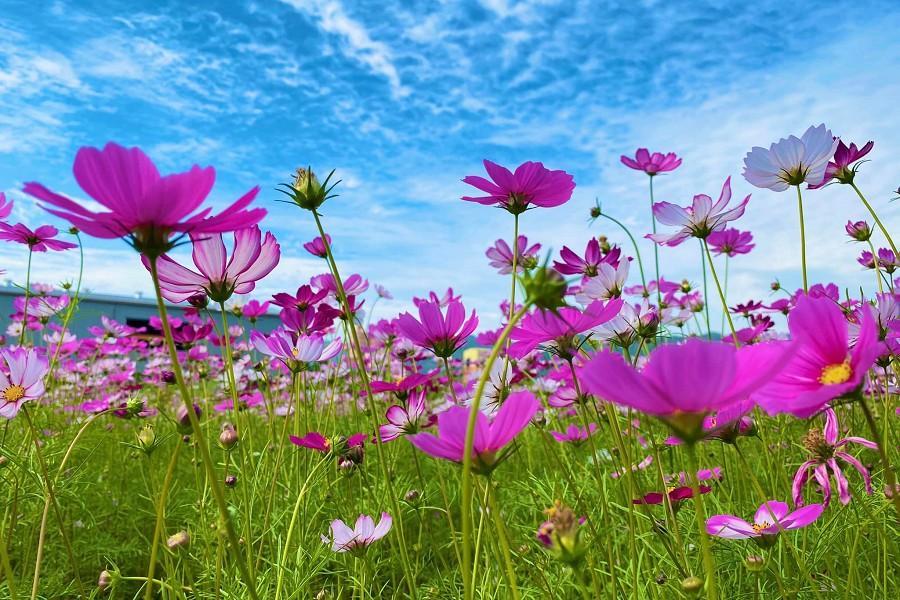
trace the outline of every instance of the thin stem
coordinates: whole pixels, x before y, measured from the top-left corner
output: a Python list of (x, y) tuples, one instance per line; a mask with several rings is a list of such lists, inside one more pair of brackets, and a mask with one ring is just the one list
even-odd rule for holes
[(891, 498), (899, 520), (900, 518), (900, 489), (898, 489), (896, 479), (890, 462), (884, 447), (882, 436), (874, 417), (865, 399), (864, 395), (860, 392), (858, 395), (858, 400), (861, 407), (870, 430), (875, 439), (877, 450), (883, 466), (884, 472), (884, 476), (888, 489), (891, 493)]
[[(600, 216), (609, 220), (617, 225), (626, 233), (633, 245), (638, 263), (643, 288), (646, 290), (647, 286), (640, 252), (638, 244), (628, 228), (618, 220), (605, 213), (601, 213)], [(658, 300), (660, 299), (659, 290), (657, 290)]]
[(699, 240), (701, 249), (701, 264), (703, 276), (703, 281), (704, 309), (707, 332), (707, 338), (712, 340), (710, 320), (710, 312), (708, 294), (707, 269), (706, 268), (706, 255), (704, 251), (704, 240)]
[(690, 470), (689, 477), (693, 492), (693, 500), (695, 511), (695, 518), (698, 530), (703, 557), (706, 580), (705, 586), (708, 600), (713, 600), (717, 599), (715, 565), (705, 524), (706, 516), (703, 499), (700, 492), (697, 474), (699, 470), (695, 443), (686, 444)]
[(872, 207), (863, 195), (855, 183), (851, 182), (850, 184), (859, 197), (862, 202), (872, 216), (875, 222), (880, 229), (887, 240), (893, 251), (895, 256), (900, 257), (896, 246), (886, 228)]
[(79, 234), (75, 233), (79, 248), (79, 271), (78, 280), (74, 294), (70, 302), (63, 321), (59, 339), (50, 362), (47, 379), (51, 379), (63, 344), (65, 335), (68, 329), (68, 325), (72, 316), (77, 308), (80, 297), (80, 291), (82, 283), (84, 266), (84, 251), (82, 241)]
[(800, 186), (796, 186), (797, 191), (800, 232), (801, 251), (802, 277), (804, 292), (808, 292), (807, 263), (806, 265), (806, 249), (805, 226), (802, 198)]
[(508, 580), (514, 600), (519, 600), (520, 596), (518, 589), (515, 571), (512, 561), (506, 530), (501, 517), (492, 480), (487, 480), (487, 487), (488, 509), (491, 513), (495, 526)]
[[(654, 250), (655, 272), (657, 292), (658, 307), (661, 307), (661, 293), (659, 285), (659, 269), (658, 246), (659, 245), (654, 242), (653, 246)], [(649, 178), (651, 218), (652, 226), (652, 231), (655, 235), (657, 231), (655, 215), (653, 211), (653, 207), (655, 202), (654, 198), (653, 181), (654, 177), (652, 174)]]
[(155, 257), (149, 259), (151, 276), (155, 291), (158, 309), (171, 364), (197, 447), (206, 472), (209, 486), (212, 492), (225, 528), (227, 537), (243, 580), (252, 599), (258, 600), (255, 581), (251, 575), (240, 550), (240, 544), (232, 524), (223, 490), (219, 484), (215, 468), (199, 423), (199, 419), (194, 410), (192, 397), (184, 379), (169, 322), (159, 283), (157, 261)]
[(163, 533), (165, 518), (165, 511), (167, 496), (173, 477), (174, 472), (181, 446), (180, 441), (176, 441), (164, 478), (163, 484), (157, 500), (156, 515), (153, 537), (151, 544), (150, 562), (148, 567), (147, 582), (144, 596), (145, 600), (151, 600), (153, 596), (153, 586), (159, 543)]
[[(727, 301), (728, 290), (729, 276), (730, 257), (726, 252), (725, 259), (724, 287), (724, 295)], [(724, 329), (725, 314), (723, 314), (720, 326), (720, 329)], [(727, 309), (726, 312), (727, 315)]]
[(14, 573), (11, 566), (6, 546), (6, 537), (0, 537), (0, 566), (2, 566), (4, 575), (11, 600), (17, 600), (17, 596)]
[(876, 273), (876, 277), (878, 289), (879, 293), (883, 293), (882, 275), (880, 269), (880, 263), (877, 252), (870, 238), (866, 240), (870, 248), (872, 254), (874, 267)]
[[(725, 295), (719, 281), (709, 249), (706, 239), (702, 239), (702, 245), (709, 263), (710, 271), (714, 280), (722, 305), (725, 317), (726, 317), (731, 331), (733, 342), (736, 348), (740, 345), (729, 309)], [(707, 312), (708, 310), (708, 302), (707, 304)]]
[(491, 369), (513, 328), (526, 312), (530, 306), (530, 302), (526, 301), (525, 305), (518, 311), (511, 316), (507, 325), (495, 343), (485, 363), (472, 400), (466, 434), (461, 477), (461, 488), (462, 502), (461, 509), (462, 529), (464, 596), (466, 600), (474, 600), (474, 580), (472, 568), (472, 551), (470, 541), (472, 534), (471, 512), (473, 491), (472, 482), (472, 469), (474, 432), (481, 400), (486, 382), (489, 378)]
[(20, 333), (19, 341), (18, 345), (21, 347), (24, 343), (27, 326), (27, 319), (30, 289), (30, 276), (33, 252), (32, 248), (29, 244), (29, 250), (27, 262), (26, 277), (23, 312), (22, 327)]

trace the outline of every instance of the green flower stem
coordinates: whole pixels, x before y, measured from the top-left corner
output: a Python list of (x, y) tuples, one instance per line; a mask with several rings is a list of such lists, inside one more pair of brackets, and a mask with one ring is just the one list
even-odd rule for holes
[[(654, 250), (655, 272), (657, 292), (658, 307), (661, 307), (661, 292), (659, 288), (659, 268), (658, 245), (655, 241), (653, 244)], [(657, 231), (655, 215), (653, 212), (653, 207), (655, 202), (654, 198), (653, 181), (654, 177), (652, 174), (649, 178), (650, 200), (652, 231), (655, 235)]]
[(880, 263), (877, 252), (870, 238), (867, 242), (870, 248), (873, 257), (873, 261), (876, 274), (877, 285), (879, 293), (883, 293), (883, 289), (882, 278), (880, 267)]
[(691, 442), (686, 444), (690, 472), (689, 477), (693, 492), (693, 500), (695, 511), (695, 517), (703, 556), (706, 581), (705, 586), (707, 598), (713, 600), (718, 598), (716, 583), (715, 564), (711, 549), (710, 541), (705, 527), (706, 517), (703, 499), (700, 491), (697, 473), (699, 469), (696, 451), (696, 443)]
[(6, 546), (6, 536), (0, 536), (0, 566), (2, 566), (4, 575), (11, 600), (17, 600), (18, 596), (17, 596), (14, 573), (11, 566)]
[(79, 249), (79, 274), (74, 295), (70, 301), (69, 306), (63, 321), (59, 339), (51, 359), (46, 379), (52, 380), (52, 375), (58, 363), (58, 358), (70, 320), (77, 308), (80, 297), (80, 291), (82, 283), (84, 264), (84, 251), (82, 241), (79, 234), (75, 233)]
[(513, 600), (519, 600), (521, 596), (518, 589), (514, 566), (513, 566), (506, 529), (502, 519), (493, 484), (490, 479), (486, 482), (487, 488), (488, 510), (490, 511), (495, 525), (496, 532), (504, 563), (508, 582), (510, 586)]
[(474, 600), (474, 586), (471, 539), (472, 535), (472, 526), (471, 519), (473, 490), (472, 479), (473, 444), (475, 427), (480, 406), (481, 398), (492, 367), (515, 325), (525, 314), (530, 307), (531, 303), (526, 301), (525, 305), (511, 316), (508, 323), (495, 343), (485, 363), (472, 400), (466, 434), (462, 465), (461, 484), (462, 503), (461, 507), (463, 558), (464, 600)]
[(885, 237), (895, 255), (900, 259), (900, 253), (898, 253), (898, 249), (884, 225), (877, 215), (873, 208), (866, 199), (854, 182), (849, 183), (872, 216), (875, 222)]
[(29, 244), (29, 250), (27, 262), (26, 277), (24, 296), (23, 315), (21, 328), (18, 345), (23, 346), (27, 329), (27, 323), (28, 305), (30, 294), (30, 278), (33, 250)]
[(171, 485), (181, 446), (180, 440), (176, 440), (175, 445), (164, 478), (162, 487), (157, 500), (156, 513), (156, 517), (153, 536), (151, 543), (150, 559), (148, 568), (147, 583), (144, 596), (145, 600), (151, 600), (153, 597), (153, 585), (158, 551), (160, 540), (164, 534), (165, 512), (166, 503), (169, 489)]
[(797, 191), (800, 232), (801, 251), (802, 277), (804, 292), (808, 292), (807, 263), (806, 262), (806, 247), (805, 226), (803, 206), (801, 191), (800, 186), (796, 186)]
[(710, 313), (708, 291), (708, 287), (706, 263), (706, 255), (704, 251), (704, 240), (699, 240), (701, 249), (701, 265), (703, 276), (703, 295), (705, 319), (708, 339), (712, 339), (710, 320)]
[(150, 258), (150, 272), (156, 295), (157, 306), (172, 367), (192, 431), (207, 477), (208, 482), (218, 509), (235, 561), (252, 600), (258, 600), (255, 582), (241, 553), (239, 541), (231, 521), (223, 491), (219, 483), (213, 462), (193, 406), (192, 397), (185, 381), (179, 361), (159, 283), (157, 263), (157, 258)]
[(878, 453), (883, 466), (885, 481), (891, 493), (892, 502), (897, 514), (898, 520), (900, 520), (900, 489), (898, 489), (895, 475), (892, 466), (885, 450), (881, 432), (863, 394), (859, 391), (858, 400), (868, 425), (878, 449)]
[(383, 479), (387, 482), (389, 498), (394, 515), (400, 539), (399, 546), (402, 566), (410, 594), (413, 600), (417, 597), (416, 584), (410, 565), (404, 532), (402, 515), (393, 480), (388, 471), (387, 463), (383, 453), (383, 448), (374, 400), (364, 356), (356, 331), (356, 327), (352, 320), (352, 314), (343, 283), (326, 234), (317, 211), (311, 210), (326, 251), (326, 257), (334, 278), (339, 300), (349, 321), (348, 326), (351, 342), (351, 351), (355, 354), (354, 358), (358, 366), (357, 370), (363, 382), (376, 442), (376, 455), (382, 471)]
[[(736, 330), (728, 307), (726, 298), (716, 272), (711, 254), (708, 245), (706, 238), (701, 240), (703, 248), (709, 264), (710, 270), (720, 298), (725, 316), (727, 319), (735, 347), (741, 346), (736, 335)], [(708, 303), (707, 310), (708, 312)]]
[[(647, 287), (639, 246), (628, 228), (618, 220), (605, 213), (601, 213), (600, 216), (612, 222), (620, 227), (625, 233), (631, 241), (635, 251), (636, 258), (638, 262), (642, 285), (646, 291)], [(661, 298), (659, 290), (657, 289), (658, 302), (660, 302)], [(658, 286), (658, 276), (657, 278), (657, 288)], [(653, 246), (656, 247), (655, 241)]]

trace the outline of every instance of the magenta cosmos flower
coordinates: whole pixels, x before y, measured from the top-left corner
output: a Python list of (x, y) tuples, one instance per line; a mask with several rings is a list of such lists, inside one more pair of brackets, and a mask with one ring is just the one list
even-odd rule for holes
[(522, 358), (541, 344), (552, 343), (555, 353), (566, 359), (573, 357), (578, 350), (574, 340), (576, 336), (611, 320), (620, 312), (623, 302), (619, 300), (612, 300), (605, 303), (598, 300), (590, 304), (584, 311), (573, 307), (562, 307), (555, 311), (539, 309), (525, 317), (519, 325), (510, 334), (511, 343), (509, 349), (510, 357)]
[(9, 419), (14, 417), (25, 402), (39, 398), (44, 392), (44, 378), (48, 369), (48, 363), (46, 359), (39, 356), (34, 349), (15, 348), (4, 350), (0, 353), (9, 371), (8, 375), (0, 369), (0, 416)]
[(5, 193), (0, 192), (0, 220), (5, 219), (10, 216), (12, 212), (14, 204), (12, 200), (7, 201)]
[(838, 140), (833, 158), (826, 166), (823, 180), (818, 184), (809, 184), (809, 189), (819, 189), (834, 179), (843, 184), (848, 184), (852, 183), (859, 165), (859, 161), (867, 155), (874, 148), (874, 141), (869, 141), (859, 149), (854, 142), (847, 146), (842, 140)]
[(800, 418), (808, 418), (823, 408), (832, 399), (855, 392), (862, 384), (867, 370), (872, 366), (880, 351), (876, 321), (867, 307), (862, 307), (857, 340), (851, 347), (849, 330), (850, 326), (840, 307), (829, 298), (801, 296), (787, 318), (796, 351), (773, 381), (758, 391), (753, 397), (768, 414), (789, 413)]
[(791, 511), (786, 503), (773, 500), (764, 502), (756, 512), (751, 523), (732, 515), (723, 514), (710, 517), (706, 523), (706, 530), (709, 535), (727, 539), (752, 539), (758, 544), (765, 547), (773, 544), (781, 531), (799, 529), (809, 525), (819, 518), (825, 508), (820, 504), (813, 504)]
[(257, 350), (266, 355), (279, 359), (293, 372), (298, 372), (304, 369), (309, 362), (325, 362), (336, 356), (342, 350), (342, 343), (337, 339), (326, 345), (323, 336), (318, 334), (306, 335), (299, 335), (278, 329), (266, 336), (255, 330), (250, 335), (250, 341)]
[(752, 243), (753, 239), (752, 233), (748, 231), (740, 231), (734, 228), (729, 228), (724, 230), (711, 232), (707, 239), (711, 251), (718, 255), (726, 255), (730, 257), (749, 253), (756, 245)]
[(387, 442), (403, 435), (417, 434), (420, 429), (431, 426), (436, 420), (434, 416), (427, 414), (424, 391), (410, 393), (405, 406), (393, 405), (386, 412), (387, 424), (380, 426), (379, 430), (381, 442)]
[(572, 443), (578, 446), (594, 434), (597, 428), (596, 423), (589, 423), (587, 428), (581, 428), (574, 424), (570, 424), (564, 432), (550, 431), (550, 435), (558, 442), (563, 443)]
[[(221, 234), (190, 234), (193, 245), (193, 261), (200, 272), (196, 272), (181, 265), (165, 255), (158, 259), (157, 264), (159, 281), (164, 297), (172, 302), (178, 303), (203, 293), (216, 303), (226, 302), (233, 294), (247, 294), (255, 289), (256, 282), (270, 273), (280, 260), (280, 247), (271, 233), (266, 231), (264, 239), (258, 226), (235, 231), (232, 256), (228, 258), (227, 251)], [(149, 269), (149, 259), (143, 257), (144, 264)]]
[(440, 302), (423, 302), (418, 305), (419, 321), (408, 312), (400, 315), (396, 321), (397, 328), (411, 341), (416, 345), (431, 351), (439, 358), (448, 358), (465, 344), (478, 325), (478, 319), (474, 310), (466, 321), (465, 306), (455, 299), (447, 304), (446, 315), (442, 314)]
[[(522, 390), (509, 395), (492, 420), (479, 411), (473, 441), (473, 466), (477, 473), (487, 474), (497, 466), (510, 452), (503, 450), (529, 423), (540, 407), (540, 403), (530, 391)], [(457, 462), (463, 462), (466, 433), (471, 407), (452, 406), (437, 416), (437, 425), (439, 436), (428, 433), (419, 433), (409, 437), (410, 442), (420, 450), (434, 457)]]
[[(499, 238), (485, 253), (490, 265), (498, 270), (499, 274), (510, 274), (512, 270), (513, 254), (512, 250), (505, 240)], [(516, 273), (535, 267), (537, 263), (537, 256), (542, 244), (534, 244), (529, 247), (526, 235), (521, 235), (517, 237), (516, 252)]]
[(353, 530), (341, 520), (334, 520), (331, 524), (331, 538), (322, 535), (323, 543), (331, 545), (332, 551), (340, 553), (350, 551), (350, 552), (363, 551), (374, 542), (384, 537), (390, 531), (392, 524), (392, 517), (384, 511), (379, 522), (376, 526), (371, 516), (362, 514), (358, 517)]
[(682, 164), (682, 160), (675, 155), (677, 154), (671, 152), (664, 154), (657, 152), (651, 153), (645, 148), (639, 148), (636, 152), (634, 159), (624, 155), (620, 157), (621, 162), (630, 168), (643, 171), (651, 177), (663, 172), (673, 171)]
[(697, 441), (705, 435), (703, 425), (705, 417), (713, 413), (731, 411), (738, 417), (745, 411), (734, 410), (735, 405), (747, 402), (749, 397), (781, 369), (790, 349), (786, 344), (773, 342), (735, 349), (732, 345), (690, 338), (686, 343), (661, 345), (653, 350), (643, 370), (637, 370), (626, 362), (620, 354), (607, 350), (601, 351), (579, 369), (579, 376), (587, 390), (609, 401), (632, 408), (657, 417), (666, 422), (678, 437), (688, 442)]
[(828, 408), (825, 412), (826, 421), (823, 430), (811, 429), (804, 440), (804, 445), (811, 454), (811, 458), (803, 463), (798, 469), (793, 479), (792, 498), (795, 505), (800, 506), (804, 504), (803, 489), (809, 478), (810, 469), (823, 494), (823, 503), (826, 507), (830, 502), (832, 491), (830, 476), (832, 474), (837, 482), (840, 502), (846, 506), (851, 500), (848, 482), (837, 460), (845, 462), (858, 471), (862, 477), (867, 495), (872, 493), (871, 477), (868, 470), (859, 460), (848, 453), (845, 447), (852, 442), (873, 450), (877, 450), (877, 444), (864, 438), (850, 436), (839, 440), (839, 425), (834, 409)]
[(255, 225), (266, 215), (264, 208), (246, 210), (257, 194), (259, 188), (254, 188), (217, 215), (210, 216), (210, 207), (197, 211), (212, 189), (215, 179), (215, 170), (211, 167), (201, 168), (195, 164), (189, 171), (162, 176), (148, 156), (138, 148), (126, 148), (111, 142), (102, 149), (83, 147), (77, 153), (73, 168), (75, 179), (86, 193), (108, 210), (99, 212), (90, 211), (78, 203), (35, 182), (26, 183), (22, 191), (45, 203), (44, 208), (50, 213), (65, 219), (91, 236), (109, 239), (128, 236), (132, 247), (154, 259), (170, 250), (174, 244), (173, 235), (221, 233)]
[(55, 227), (48, 225), (41, 226), (33, 231), (23, 224), (10, 225), (0, 222), (0, 240), (27, 245), (31, 251), (37, 252), (56, 251), (62, 251), (76, 248), (77, 244), (55, 239), (59, 232)]
[[(322, 237), (316, 237), (311, 241), (303, 244), (303, 248), (307, 250), (311, 254), (320, 258), (327, 258), (327, 254), (326, 247)], [(326, 234), (325, 238), (327, 241), (329, 249), (332, 245), (331, 236)]]
[(653, 215), (661, 224), (679, 227), (675, 234), (647, 234), (645, 237), (661, 245), (670, 246), (677, 246), (690, 237), (705, 239), (713, 232), (723, 230), (728, 222), (738, 219), (743, 215), (751, 195), (747, 195), (735, 208), (726, 210), (732, 195), (729, 176), (724, 183), (718, 199), (714, 204), (710, 196), (703, 194), (695, 195), (690, 207), (682, 207), (666, 202), (658, 202), (653, 205)]
[(575, 187), (573, 176), (564, 171), (546, 169), (541, 162), (526, 162), (517, 167), (514, 173), (504, 167), (485, 159), (483, 164), (491, 180), (478, 176), (471, 175), (464, 178), (464, 182), (488, 194), (476, 197), (465, 196), (461, 199), (485, 205), (496, 205), (514, 214), (521, 214), (532, 205), (547, 208), (561, 205), (569, 200)]
[(622, 251), (618, 248), (613, 248), (606, 255), (602, 253), (598, 239), (592, 238), (587, 244), (583, 258), (566, 246), (561, 249), (560, 254), (561, 261), (554, 261), (554, 269), (560, 273), (567, 275), (581, 275), (585, 277), (593, 277), (597, 276), (600, 265), (605, 263), (617, 268)]

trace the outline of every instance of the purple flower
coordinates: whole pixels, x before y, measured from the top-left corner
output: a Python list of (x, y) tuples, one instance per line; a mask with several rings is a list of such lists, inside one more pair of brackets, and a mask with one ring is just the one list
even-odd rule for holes
[(451, 301), (446, 308), (446, 317), (442, 312), (438, 302), (424, 302), (418, 305), (419, 321), (408, 312), (400, 315), (396, 321), (397, 328), (413, 343), (423, 348), (430, 350), (439, 358), (448, 358), (468, 341), (468, 337), (474, 332), (478, 324), (478, 319), (474, 310), (466, 321), (465, 308), (460, 301)]
[(635, 158), (633, 159), (624, 155), (620, 157), (621, 162), (630, 168), (643, 171), (651, 177), (663, 172), (673, 171), (682, 164), (682, 160), (675, 155), (677, 154), (671, 152), (664, 155), (658, 152), (651, 153), (645, 148), (639, 148), (636, 152)]
[(336, 356), (342, 350), (342, 343), (336, 339), (326, 346), (323, 336), (318, 334), (306, 335), (298, 335), (277, 329), (267, 336), (257, 331), (250, 332), (250, 341), (257, 350), (266, 355), (279, 359), (292, 371), (298, 372), (306, 368), (307, 363), (314, 362), (325, 362)]
[(823, 512), (824, 506), (820, 504), (814, 504), (802, 507), (790, 512), (787, 503), (771, 500), (763, 503), (756, 512), (752, 524), (735, 516), (725, 514), (715, 515), (707, 519), (706, 526), (707, 534), (727, 539), (752, 539), (762, 546), (769, 546), (773, 544), (780, 532), (806, 527), (815, 521)]
[[(271, 233), (267, 232), (264, 238), (258, 226), (235, 231), (233, 252), (229, 260), (222, 234), (190, 234), (193, 245), (193, 261), (200, 272), (196, 272), (181, 265), (165, 255), (158, 259), (157, 264), (160, 285), (164, 297), (172, 302), (182, 302), (198, 294), (204, 294), (217, 303), (225, 302), (234, 294), (247, 294), (255, 289), (256, 282), (268, 275), (278, 264), (280, 257), (280, 247)], [(145, 267), (150, 268), (148, 257), (142, 257)]]
[(587, 440), (596, 430), (598, 426), (594, 423), (589, 423), (588, 428), (581, 428), (574, 424), (570, 424), (564, 433), (553, 431), (548, 432), (557, 442), (564, 443), (571, 442), (577, 445)]
[(554, 261), (554, 269), (560, 273), (567, 275), (582, 275), (586, 277), (595, 277), (598, 273), (600, 263), (607, 263), (617, 267), (621, 253), (620, 248), (615, 248), (605, 255), (602, 253), (598, 239), (592, 238), (587, 244), (583, 258), (564, 245), (559, 255), (563, 262)]
[(249, 301), (241, 307), (242, 315), (247, 318), (253, 323), (261, 316), (266, 315), (270, 305), (268, 301), (261, 303), (257, 300), (254, 299)]
[(387, 442), (403, 435), (410, 435), (418, 433), (420, 429), (431, 426), (437, 419), (432, 415), (427, 415), (424, 391), (410, 394), (406, 406), (392, 405), (386, 412), (387, 424), (379, 427), (381, 442)]
[(513, 357), (522, 358), (541, 344), (552, 343), (557, 353), (564, 358), (573, 356), (577, 349), (575, 342), (575, 337), (608, 321), (618, 314), (624, 303), (620, 300), (613, 300), (608, 302), (596, 301), (592, 303), (583, 311), (573, 307), (562, 307), (555, 311), (543, 310), (539, 309), (525, 317), (518, 326), (514, 328), (510, 335), (509, 355)]
[(837, 147), (834, 152), (833, 158), (826, 166), (823, 180), (819, 184), (809, 184), (809, 189), (819, 189), (833, 179), (843, 184), (848, 184), (852, 183), (859, 166), (858, 162), (874, 148), (874, 141), (869, 141), (861, 148), (857, 148), (856, 144), (852, 143), (848, 146), (841, 140), (837, 140)]
[(47, 250), (60, 251), (76, 248), (77, 244), (54, 239), (59, 233), (55, 227), (48, 225), (41, 226), (33, 231), (25, 225), (20, 223), (13, 226), (0, 222), (0, 240), (27, 245), (32, 252), (46, 252)]
[(753, 239), (752, 233), (748, 231), (740, 231), (734, 228), (730, 228), (720, 231), (715, 231), (709, 234), (707, 240), (711, 250), (718, 255), (726, 255), (730, 257), (735, 257), (736, 255), (749, 253), (756, 245), (752, 243)]
[[(529, 423), (540, 407), (540, 403), (530, 391), (522, 390), (509, 395), (492, 420), (479, 411), (473, 441), (473, 466), (476, 471), (485, 474), (495, 468), (509, 453), (501, 452)], [(436, 416), (439, 437), (429, 433), (419, 433), (409, 437), (410, 442), (420, 450), (434, 457), (459, 462), (463, 461), (466, 433), (471, 407), (453, 406)]]
[(377, 296), (384, 299), (390, 300), (394, 298), (390, 291), (383, 286), (379, 284), (375, 284), (374, 286)]
[(331, 522), (331, 539), (322, 536), (323, 543), (331, 545), (332, 551), (340, 553), (345, 552), (360, 552), (365, 550), (369, 545), (382, 538), (390, 531), (392, 524), (392, 517), (384, 511), (379, 522), (376, 526), (370, 516), (363, 514), (359, 516), (353, 530), (342, 521), (338, 519)]
[(864, 242), (870, 239), (873, 231), (866, 221), (861, 221), (853, 222), (849, 220), (845, 226), (845, 230), (850, 238), (857, 241)]
[(872, 493), (872, 486), (870, 474), (860, 461), (845, 451), (844, 447), (851, 443), (855, 443), (870, 449), (877, 450), (877, 444), (864, 438), (856, 437), (848, 437), (838, 440), (839, 426), (835, 411), (829, 407), (825, 412), (825, 425), (823, 430), (811, 429), (804, 439), (804, 445), (811, 454), (811, 458), (803, 463), (794, 475), (792, 489), (793, 502), (800, 507), (804, 504), (802, 491), (809, 478), (810, 469), (823, 494), (823, 502), (826, 507), (830, 502), (832, 491), (829, 473), (833, 475), (837, 483), (840, 502), (845, 505), (849, 503), (851, 498), (848, 482), (837, 460), (845, 462), (858, 471), (862, 477), (867, 495)]
[(714, 204), (710, 197), (703, 194), (695, 195), (691, 207), (682, 207), (666, 202), (658, 202), (653, 205), (653, 213), (657, 221), (663, 224), (678, 227), (678, 231), (673, 234), (648, 234), (644, 236), (660, 245), (677, 246), (690, 237), (705, 239), (713, 232), (725, 229), (726, 223), (740, 218), (744, 213), (746, 206), (750, 199), (749, 194), (734, 208), (725, 210), (732, 197), (730, 177), (725, 181), (718, 200)]
[(12, 212), (14, 204), (12, 200), (7, 201), (6, 197), (4, 193), (0, 192), (0, 220), (6, 219)]
[(2, 357), (8, 369), (8, 374), (0, 369), (0, 416), (9, 419), (13, 418), (25, 402), (39, 398), (44, 392), (44, 378), (48, 369), (48, 362), (46, 358), (40, 357), (34, 349), (15, 348), (0, 351)]
[[(499, 274), (510, 274), (512, 271), (513, 253), (506, 241), (502, 239), (498, 239), (493, 246), (489, 248), (485, 253), (486, 257), (490, 260), (489, 265), (497, 269)], [(537, 256), (542, 244), (535, 244), (528, 247), (527, 236), (521, 235), (517, 237), (516, 252), (516, 272), (518, 273), (533, 267), (537, 264)]]
[(570, 199), (575, 184), (572, 176), (561, 170), (548, 170), (539, 162), (526, 162), (517, 167), (514, 173), (499, 165), (485, 159), (483, 164), (491, 180), (472, 175), (464, 178), (464, 182), (488, 194), (487, 196), (472, 197), (464, 196), (462, 200), (475, 202), (485, 205), (496, 205), (514, 214), (521, 214), (532, 205), (547, 208), (562, 205)]
[[(326, 258), (327, 254), (326, 248), (322, 238), (320, 237), (316, 237), (311, 241), (303, 244), (303, 248), (307, 250), (311, 254), (320, 258)], [(326, 234), (326, 239), (329, 247), (332, 247), (332, 241), (330, 236)]]

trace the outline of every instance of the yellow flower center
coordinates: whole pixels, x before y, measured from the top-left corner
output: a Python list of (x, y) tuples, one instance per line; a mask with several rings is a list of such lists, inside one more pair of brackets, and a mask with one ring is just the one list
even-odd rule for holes
[(25, 395), (25, 388), (19, 385), (14, 384), (4, 389), (2, 393), (2, 397), (9, 403), (13, 403), (18, 401), (22, 399)]
[(851, 378), (853, 372), (848, 360), (841, 363), (828, 365), (823, 368), (819, 378), (820, 383), (827, 385), (833, 385), (845, 383)]
[(756, 533), (760, 533), (764, 530), (769, 528), (773, 525), (765, 521), (761, 523), (755, 523), (751, 526)]
[(292, 348), (291, 351), (294, 358), (297, 358), (299, 355), (299, 349), (297, 348)]

